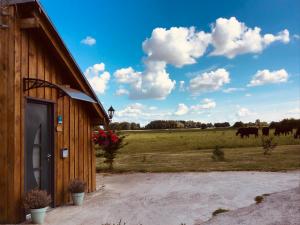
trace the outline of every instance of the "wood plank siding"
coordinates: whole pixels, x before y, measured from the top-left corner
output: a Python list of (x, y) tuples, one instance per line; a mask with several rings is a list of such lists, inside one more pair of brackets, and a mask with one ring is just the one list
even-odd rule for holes
[[(48, 81), (54, 84), (65, 85), (83, 92), (93, 97), (90, 87), (74, 65), (73, 59), (68, 56), (50, 27), (46, 17), (39, 18), (39, 28), (31, 28), (21, 29), (20, 21), (23, 8), (27, 8), (24, 14), (33, 15), (32, 11), (39, 13), (39, 10), (28, 10), (29, 6), (24, 4), (20, 7), (14, 4), (4, 7), (10, 16), (1, 16), (0, 22), (9, 26), (0, 30), (0, 157), (0, 191), (1, 195), (0, 206), (0, 223), (13, 223), (20, 222), (24, 217), (21, 201), (24, 194), (24, 142), (25, 106), (28, 97), (52, 102), (54, 106), (54, 199), (56, 206), (68, 203), (70, 198), (67, 188), (71, 179), (80, 178), (86, 180), (88, 193), (94, 191), (96, 187), (95, 174), (95, 155), (91, 136), (95, 120), (105, 120), (105, 114), (97, 104), (72, 99), (68, 96), (60, 97), (58, 90), (54, 88), (44, 87), (23, 91), (23, 78), (35, 78)], [(61, 132), (56, 131), (58, 115), (63, 115), (63, 128)], [(60, 156), (62, 148), (69, 148), (69, 157), (64, 159)], [(38, 7), (34, 1), (33, 6)]]

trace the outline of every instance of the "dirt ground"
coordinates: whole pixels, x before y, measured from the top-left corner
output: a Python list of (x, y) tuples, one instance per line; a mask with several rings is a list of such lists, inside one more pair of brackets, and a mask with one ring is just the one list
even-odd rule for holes
[[(86, 200), (82, 206), (66, 206), (57, 208), (47, 213), (46, 224), (62, 224), (66, 225), (93, 224), (117, 223), (120, 219), (128, 225), (179, 225), (184, 222), (187, 225), (201, 224), (205, 221), (209, 221), (204, 224), (249, 224), (247, 223), (236, 223), (234, 211), (216, 217), (210, 221), (212, 212), (219, 208), (223, 208), (233, 210), (248, 206), (254, 203), (254, 198), (258, 195), (269, 193), (285, 191), (299, 186), (300, 176), (300, 171), (292, 172), (218, 172), (196, 173), (141, 173), (106, 175), (102, 174), (97, 175), (98, 191), (87, 196)], [(253, 207), (264, 207), (264, 211), (254, 214), (258, 217), (263, 217), (264, 224), (272, 224), (273, 214), (286, 213), (279, 211), (287, 209), (282, 204), (281, 208), (276, 206), (294, 197), (291, 193), (289, 197), (283, 196), (280, 198), (268, 196), (266, 201)], [(248, 221), (244, 214), (250, 214), (238, 211), (238, 216), (244, 216), (242, 221)], [(300, 205), (299, 198), (295, 203), (299, 216)], [(220, 222), (221, 217), (230, 223)], [(267, 202), (274, 202), (272, 206), (266, 205)], [(253, 211), (252, 205), (249, 211)], [(265, 215), (266, 210), (269, 214)]]
[(292, 189), (286, 191), (278, 192), (265, 197), (262, 203), (258, 204), (253, 204), (250, 206), (238, 209), (227, 213), (221, 214), (204, 223), (200, 223), (199, 225), (237, 225), (235, 224), (252, 225), (264, 224), (273, 225), (300, 225), (300, 187)]

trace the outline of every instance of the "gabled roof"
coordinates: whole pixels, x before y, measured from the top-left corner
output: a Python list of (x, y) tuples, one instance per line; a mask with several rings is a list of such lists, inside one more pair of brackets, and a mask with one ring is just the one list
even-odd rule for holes
[(109, 118), (104, 108), (91, 86), (82, 72), (79, 67), (75, 60), (68, 49), (57, 31), (54, 25), (46, 13), (41, 4), (38, 0), (0, 0), (2, 4), (15, 5), (30, 5), (39, 14), (34, 16), (36, 16), (40, 24), (39, 24), (50, 41), (51, 43), (59, 54), (75, 79), (80, 85), (80, 86), (84, 92), (89, 94), (97, 103), (93, 105), (96, 110), (100, 116), (104, 117), (105, 120), (104, 123), (107, 124), (109, 123)]

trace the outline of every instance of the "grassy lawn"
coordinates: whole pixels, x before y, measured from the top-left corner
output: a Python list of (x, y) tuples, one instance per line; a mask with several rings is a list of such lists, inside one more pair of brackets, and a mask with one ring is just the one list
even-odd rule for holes
[[(242, 139), (235, 136), (235, 130), (231, 129), (219, 129), (217, 130), (200, 130), (150, 131), (128, 132), (122, 132), (127, 136), (125, 140), (129, 144), (121, 149), (115, 161), (114, 165), (116, 172), (129, 172), (133, 171), (146, 172), (170, 172), (193, 171), (212, 171), (245, 170), (278, 171), (287, 170), (300, 169), (300, 140), (295, 139), (291, 136), (274, 137), (275, 142), (279, 144), (271, 155), (264, 156), (261, 146), (261, 138), (246, 138)], [(216, 162), (211, 159), (212, 149), (217, 145), (221, 146), (225, 153), (225, 161), (221, 162)], [(107, 167), (103, 162), (103, 158), (97, 157), (97, 169), (102, 170)]]

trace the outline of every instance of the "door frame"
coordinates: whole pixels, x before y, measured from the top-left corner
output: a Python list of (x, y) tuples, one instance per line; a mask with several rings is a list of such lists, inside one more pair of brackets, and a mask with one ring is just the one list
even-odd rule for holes
[(24, 142), (24, 159), (23, 157), (24, 163), (24, 177), (23, 175), (24, 183), (24, 191), (25, 189), (25, 183), (26, 175), (25, 177), (26, 165), (25, 160), (26, 160), (25, 156), (26, 152), (26, 122), (27, 106), (28, 102), (30, 102), (38, 104), (42, 104), (46, 105), (50, 107), (50, 122), (49, 120), (50, 126), (50, 149), (52, 157), (51, 161), (50, 180), (50, 193), (52, 201), (51, 206), (51, 207), (55, 207), (56, 206), (55, 197), (56, 196), (55, 189), (56, 184), (55, 180), (56, 172), (55, 168), (56, 162), (55, 145), (55, 141), (54, 124), (56, 117), (55, 113), (56, 111), (56, 102), (52, 100), (44, 99), (33, 97), (25, 96), (24, 107), (24, 118), (23, 122)]

